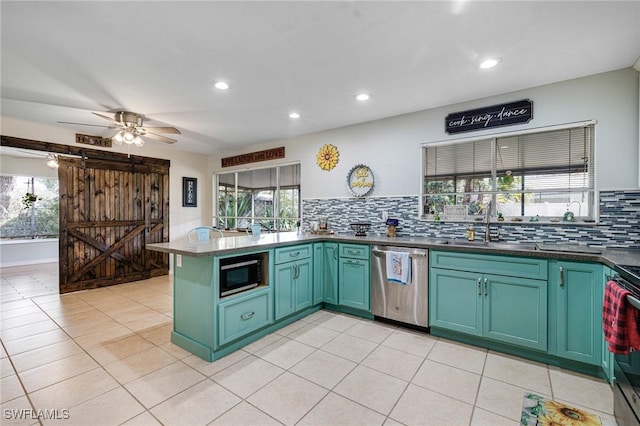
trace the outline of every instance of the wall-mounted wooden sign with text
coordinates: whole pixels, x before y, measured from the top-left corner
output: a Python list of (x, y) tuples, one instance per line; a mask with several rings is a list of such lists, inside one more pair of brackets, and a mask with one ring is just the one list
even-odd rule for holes
[(111, 138), (105, 138), (97, 136), (86, 135), (82, 134), (76, 134), (76, 143), (85, 144), (96, 146), (105, 147), (112, 147), (112, 142)]
[(231, 157), (222, 158), (221, 163), (222, 167), (227, 167), (234, 166), (256, 162), (266, 161), (285, 157), (285, 147), (278, 147), (280, 148), (275, 148), (251, 153), (243, 154)]
[(533, 102), (527, 99), (504, 104), (496, 105), (449, 114), (445, 119), (445, 129), (447, 133), (452, 134), (489, 128), (525, 123), (529, 122), (533, 117)]

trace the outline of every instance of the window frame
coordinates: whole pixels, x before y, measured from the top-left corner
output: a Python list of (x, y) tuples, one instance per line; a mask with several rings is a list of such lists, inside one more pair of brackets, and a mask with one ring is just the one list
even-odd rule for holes
[[(31, 182), (26, 182), (28, 190), (18, 191), (22, 194), (33, 193), (41, 196), (43, 193), (35, 190), (35, 183), (37, 179), (41, 186), (46, 181), (55, 182), (57, 189), (55, 198), (45, 198), (44, 202), (40, 196), (37, 201), (29, 207), (22, 207), (17, 216), (8, 216), (7, 221), (15, 221), (19, 219), (21, 213), (28, 215), (28, 233), (16, 235), (12, 233), (6, 234), (6, 223), (2, 224), (3, 232), (0, 232), (0, 242), (15, 241), (49, 240), (58, 239), (60, 234), (59, 225), (59, 178), (56, 176), (42, 176), (35, 174), (27, 174), (1, 173), (2, 176), (17, 178), (26, 178)], [(55, 226), (55, 232), (47, 233), (40, 233), (36, 231), (41, 228), (43, 219), (48, 215), (52, 215), (49, 219), (56, 216)], [(56, 201), (48, 207), (43, 207), (43, 203), (50, 202)], [(18, 198), (11, 198), (11, 202), (18, 203)], [(22, 205), (24, 196), (22, 195), (19, 201)], [(16, 192), (15, 188), (12, 192)]]
[[(526, 223), (537, 222), (597, 224), (599, 220), (598, 201), (598, 193), (595, 180), (596, 172), (595, 168), (596, 120), (590, 120), (553, 126), (535, 128), (519, 131), (485, 134), (476, 136), (425, 143), (421, 144), (421, 172), (420, 193), (418, 211), (419, 220), (429, 222), (437, 222), (442, 220), (438, 215), (430, 214), (426, 209), (428, 198), (436, 196), (443, 197), (464, 197), (477, 196), (481, 198), (486, 196), (490, 197), (490, 205), (489, 218), (495, 220), (497, 213), (497, 198), (504, 194), (514, 194), (522, 196), (519, 216), (510, 216), (513, 220), (507, 223), (520, 223), (525, 222), (525, 218), (532, 215), (525, 215), (526, 203), (524, 199), (527, 194), (533, 194), (537, 196), (547, 194), (582, 193), (588, 197), (587, 201), (580, 204), (580, 213), (586, 206), (587, 214), (576, 214), (575, 218), (581, 221), (564, 221), (562, 216), (531, 217)], [(535, 171), (544, 173), (545, 169), (552, 173), (557, 172), (558, 168), (524, 168), (518, 169), (518, 176), (523, 176), (520, 186), (514, 190), (503, 190), (498, 187), (499, 174), (503, 168), (498, 166), (496, 156), (496, 143), (500, 138), (515, 137), (541, 133), (574, 129), (591, 126), (590, 169), (587, 176), (593, 179), (586, 187), (569, 189), (526, 189), (526, 176), (532, 176), (531, 172)], [(480, 141), (491, 140), (491, 171), (465, 172), (457, 174), (439, 176), (437, 182), (452, 182), (454, 192), (428, 192), (427, 171), (427, 149)], [(489, 177), (490, 172), (491, 189), (487, 190), (464, 192), (457, 192), (457, 182), (462, 178), (485, 179)], [(474, 222), (482, 219), (467, 214), (464, 219), (446, 219), (447, 222)], [(564, 170), (570, 174), (577, 171), (578, 166), (564, 165)]]
[[(292, 229), (282, 229), (282, 220), (300, 222), (302, 214), (301, 191), (301, 162), (293, 162), (262, 167), (255, 167), (238, 170), (214, 172), (213, 177), (213, 187), (212, 226), (218, 227), (223, 220), (229, 225), (229, 221), (233, 222), (233, 227), (218, 228), (218, 229), (233, 231), (242, 231), (249, 228), (251, 224), (260, 223), (269, 232), (275, 232), (288, 231)], [(258, 193), (262, 191), (269, 191), (273, 192), (273, 216), (256, 216), (254, 203), (252, 203), (250, 216), (238, 216), (238, 195), (244, 192)], [(238, 184), (238, 174), (268, 169), (274, 169), (276, 173), (276, 185), (264, 187), (248, 188)], [(281, 191), (289, 190), (297, 188), (297, 217), (293, 218), (280, 218)], [(224, 186), (228, 188), (234, 199), (234, 210), (233, 215), (221, 215), (219, 211), (220, 193), (220, 188)], [(280, 169), (292, 166), (298, 166), (298, 185), (282, 185)], [(220, 183), (220, 176), (234, 174), (234, 184)], [(239, 227), (239, 222), (244, 219), (248, 220), (246, 228)], [(265, 226), (265, 222), (270, 223), (274, 226)]]

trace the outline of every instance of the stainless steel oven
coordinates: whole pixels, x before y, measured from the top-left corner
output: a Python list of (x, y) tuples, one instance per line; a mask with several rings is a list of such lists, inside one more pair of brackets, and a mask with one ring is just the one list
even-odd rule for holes
[[(640, 352), (632, 351), (627, 355), (616, 354), (614, 366), (615, 383), (613, 391), (614, 393), (614, 415), (619, 425), (640, 425)], [(618, 273), (615, 278), (618, 284), (630, 292), (627, 298), (628, 308), (640, 310), (640, 267), (634, 266), (621, 265), (615, 268)]]

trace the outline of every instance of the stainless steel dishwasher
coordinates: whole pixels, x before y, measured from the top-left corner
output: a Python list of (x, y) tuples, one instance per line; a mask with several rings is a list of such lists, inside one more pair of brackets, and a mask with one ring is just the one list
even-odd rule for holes
[[(374, 316), (420, 327), (428, 327), (428, 249), (375, 245), (372, 248), (373, 259), (371, 264), (372, 294), (372, 306)], [(388, 252), (404, 252), (409, 253), (411, 264), (411, 281), (405, 285), (387, 280), (386, 257)]]

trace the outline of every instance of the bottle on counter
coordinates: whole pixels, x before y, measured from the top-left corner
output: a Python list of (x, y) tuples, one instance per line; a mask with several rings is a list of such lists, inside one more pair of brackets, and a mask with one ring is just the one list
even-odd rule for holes
[(467, 232), (467, 237), (468, 241), (474, 241), (475, 239), (475, 230), (473, 226), (473, 224), (470, 224), (468, 229)]

